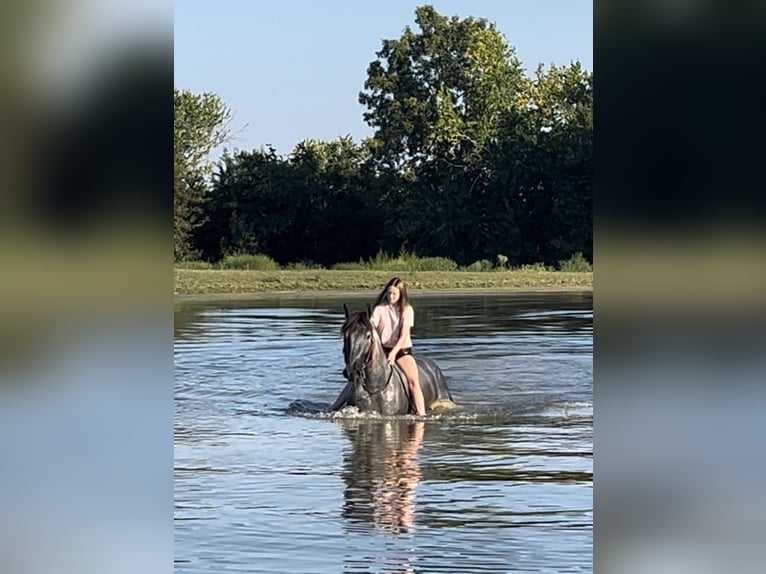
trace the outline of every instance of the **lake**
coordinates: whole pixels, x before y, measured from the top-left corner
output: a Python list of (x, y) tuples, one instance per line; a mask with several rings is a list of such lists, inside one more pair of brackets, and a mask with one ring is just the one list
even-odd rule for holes
[(178, 302), (175, 308), (174, 438), (175, 572), (344, 573), (592, 572), (593, 512), (593, 301), (591, 292), (412, 293), (415, 353), (433, 358), (443, 370), (459, 410), (425, 418), (359, 415), (352, 408), (333, 414), (325, 411), (344, 386), (341, 331), (344, 302), (351, 311), (363, 309), (375, 295), (264, 296), (253, 300)]

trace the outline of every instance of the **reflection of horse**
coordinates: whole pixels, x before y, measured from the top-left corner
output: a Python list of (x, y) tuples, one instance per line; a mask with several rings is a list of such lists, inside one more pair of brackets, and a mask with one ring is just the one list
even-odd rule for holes
[[(406, 377), (399, 367), (390, 365), (376, 329), (370, 323), (370, 310), (350, 314), (344, 304), (346, 319), (341, 331), (343, 338), (343, 350), (345, 362), (344, 374), (350, 380), (329, 410), (337, 410), (346, 404), (355, 406), (362, 412), (375, 412), (385, 415), (406, 414), (410, 412), (411, 404)], [(436, 406), (455, 407), (442, 370), (430, 359), (422, 357), (415, 357), (419, 373), (419, 380), (427, 410)]]
[(343, 517), (350, 522), (369, 522), (378, 530), (393, 534), (408, 532), (413, 527), (415, 514), (415, 489), (421, 477), (416, 457), (423, 438), (424, 422), (399, 420), (342, 419), (345, 435), (351, 440), (352, 447), (344, 457), (343, 479), (345, 483)]

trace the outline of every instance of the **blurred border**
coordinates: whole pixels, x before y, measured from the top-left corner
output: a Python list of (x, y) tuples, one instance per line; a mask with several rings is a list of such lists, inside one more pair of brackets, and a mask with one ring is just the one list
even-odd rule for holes
[(766, 11), (762, 3), (632, 1), (595, 3), (596, 184), (594, 257), (598, 262), (595, 278), (595, 506), (594, 565), (597, 571), (660, 572), (760, 571), (766, 500), (758, 481), (766, 469), (760, 438), (764, 433), (764, 318), (766, 291), (764, 197), (761, 169), (763, 114), (755, 112), (760, 98), (752, 80), (761, 73)]
[(159, 572), (173, 569), (172, 500), (172, 159), (173, 15), (171, 2), (12, 0), (0, 8), (0, 174), (0, 260), (3, 270), (0, 294), (0, 446), (4, 464), (0, 482), (0, 541), (4, 570), (18, 572)]

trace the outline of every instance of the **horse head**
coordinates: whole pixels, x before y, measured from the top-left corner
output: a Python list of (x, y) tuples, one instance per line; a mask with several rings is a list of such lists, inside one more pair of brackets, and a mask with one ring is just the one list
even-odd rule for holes
[(348, 309), (344, 303), (344, 310), (346, 319), (341, 329), (341, 334), (343, 338), (343, 352), (345, 364), (344, 373), (348, 379), (356, 382), (364, 378), (366, 368), (372, 358), (375, 341), (375, 330), (370, 322), (369, 311), (349, 313)]

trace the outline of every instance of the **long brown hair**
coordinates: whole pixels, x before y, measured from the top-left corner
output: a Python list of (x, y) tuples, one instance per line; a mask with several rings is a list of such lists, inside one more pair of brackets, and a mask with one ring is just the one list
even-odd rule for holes
[(387, 301), (387, 297), (388, 289), (393, 286), (399, 289), (400, 293), (400, 297), (396, 304), (400, 313), (401, 314), (406, 306), (410, 305), (408, 296), (406, 283), (398, 277), (394, 277), (388, 281), (374, 303), (373, 308)]

